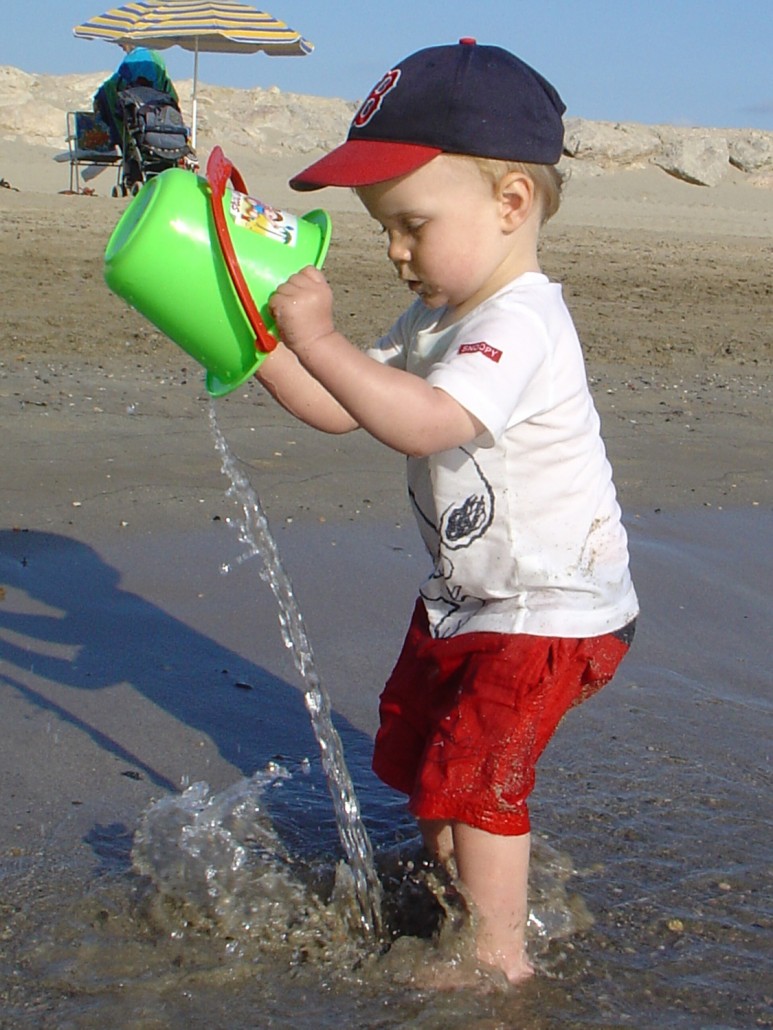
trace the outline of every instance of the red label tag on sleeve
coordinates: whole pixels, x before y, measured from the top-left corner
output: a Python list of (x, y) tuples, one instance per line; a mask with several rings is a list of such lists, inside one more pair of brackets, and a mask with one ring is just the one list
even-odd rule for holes
[(496, 363), (502, 358), (502, 352), (498, 349), (485, 342), (472, 343), (462, 344), (459, 348), (459, 354), (480, 353), (491, 360)]

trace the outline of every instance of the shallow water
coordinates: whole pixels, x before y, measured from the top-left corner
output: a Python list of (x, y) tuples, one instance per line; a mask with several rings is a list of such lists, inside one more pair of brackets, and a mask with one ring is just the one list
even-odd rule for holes
[[(416, 577), (416, 554), (405, 530), (387, 526), (293, 526), (280, 539), (330, 689), (349, 766), (382, 874), (397, 892), (391, 916), (403, 935), (385, 955), (363, 954), (336, 901), (335, 871), (341, 856), (330, 800), (303, 710), (275, 678), (259, 684), (251, 656), (258, 649), (266, 675), (280, 672), (280, 659), (266, 655), (276, 616), (267, 603), (256, 630), (245, 630), (249, 577), (226, 576), (221, 592), (202, 572), (199, 607), (176, 596), (174, 582), (186, 555), (208, 553), (217, 566), (219, 541), (164, 541), (165, 572), (152, 579), (160, 558), (147, 540), (104, 548), (100, 561), (124, 570), (123, 590), (90, 572), (79, 544), (48, 551), (47, 594), (31, 598), (31, 581), (10, 561), (2, 616), (45, 604), (69, 611), (49, 633), (49, 657), (36, 656), (35, 676), (66, 684), (67, 620), (76, 616), (71, 577), (77, 567), (106, 618), (112, 609), (138, 638), (155, 627), (191, 656), (181, 680), (204, 660), (197, 649), (204, 628), (220, 649), (215, 659), (254, 687), (236, 692), (241, 708), (200, 711), (141, 678), (155, 651), (121, 672), (139, 696), (166, 707), (164, 727), (182, 723), (214, 739), (227, 764), (211, 766), (213, 784), (207, 792), (191, 765), (189, 808), (195, 813), (209, 803), (238, 809), (224, 820), (245, 852), (235, 864), (228, 839), (220, 837), (217, 861), (205, 855), (203, 878), (182, 860), (175, 867), (186, 903), (178, 903), (170, 870), (182, 852), (167, 825), (157, 837), (148, 828), (152, 804), (135, 811), (108, 798), (96, 815), (80, 811), (92, 861), (62, 846), (71, 828), (65, 795), (51, 799), (59, 813), (35, 850), (1, 856), (3, 923), (0, 975), (3, 1021), (8, 1026), (137, 1027), (533, 1027), (742, 1028), (771, 1026), (770, 735), (771, 514), (758, 510), (630, 517), (634, 571), (645, 611), (634, 648), (614, 684), (568, 717), (542, 761), (531, 811), (540, 845), (535, 917), (549, 923), (549, 936), (532, 936), (541, 975), (516, 993), (481, 979), (479, 988), (446, 993), (423, 988), (418, 978), (432, 960), (465, 962), (463, 918), (442, 882), (431, 882), (447, 908), (446, 926), (462, 928), (435, 941), (417, 936), (435, 918), (417, 862), (413, 829), (398, 798), (379, 786), (367, 769), (378, 677), (394, 656)], [(174, 823), (181, 798), (155, 753), (161, 745), (149, 735), (144, 769)], [(171, 880), (162, 886), (132, 869), (149, 837), (170, 847), (156, 859)], [(1, 671), (7, 684), (31, 697), (31, 666), (6, 647)], [(258, 703), (271, 709), (271, 732), (242, 731), (238, 715)], [(101, 670), (95, 656), (73, 673), (70, 691)], [(347, 603), (331, 607), (328, 588), (336, 569)], [(234, 595), (238, 602), (217, 620), (209, 606)], [(205, 872), (214, 867), (229, 870), (225, 890)], [(25, 554), (34, 556), (36, 541), (27, 538)], [(17, 540), (1, 550), (13, 560)]]

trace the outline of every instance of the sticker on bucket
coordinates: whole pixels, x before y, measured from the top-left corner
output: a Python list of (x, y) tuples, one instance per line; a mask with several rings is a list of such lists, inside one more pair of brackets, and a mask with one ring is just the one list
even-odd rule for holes
[(230, 201), (230, 213), (236, 225), (270, 238), (285, 245), (295, 246), (298, 235), (298, 219), (291, 214), (271, 207), (252, 197), (234, 190)]

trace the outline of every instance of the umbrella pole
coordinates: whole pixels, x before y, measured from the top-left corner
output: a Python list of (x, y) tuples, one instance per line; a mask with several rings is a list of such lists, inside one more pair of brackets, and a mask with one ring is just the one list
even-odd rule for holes
[(192, 100), (192, 134), (191, 145), (193, 150), (196, 151), (197, 127), (197, 92), (198, 70), (198, 58), (199, 54), (198, 47), (198, 37), (195, 41), (194, 60), (193, 87)]

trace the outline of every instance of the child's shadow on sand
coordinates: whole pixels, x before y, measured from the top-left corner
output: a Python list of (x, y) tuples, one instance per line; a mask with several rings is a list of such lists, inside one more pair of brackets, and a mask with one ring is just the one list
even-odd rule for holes
[[(154, 765), (154, 753), (133, 751), (98, 726), (99, 713), (87, 719), (72, 702), (70, 690), (96, 691), (124, 682), (184, 724), (212, 738), (223, 758), (248, 777), (272, 760), (297, 764), (305, 757), (311, 758), (311, 771), (297, 778), (305, 799), (302, 803), (288, 791), (286, 803), (312, 807), (302, 815), (319, 832), (336, 835), (334, 818), (301, 690), (188, 626), (140, 596), (120, 589), (118, 572), (85, 543), (60, 535), (34, 531), (0, 531), (0, 573), (6, 588), (20, 591), (24, 599), (17, 605), (9, 594), (0, 603), (0, 676), (31, 704), (43, 708), (87, 734), (96, 744), (132, 766), (135, 776), (142, 776), (169, 792), (180, 788)], [(345, 743), (346, 759), (357, 789), (379, 790), (369, 766), (371, 740), (339, 716), (335, 724)]]

